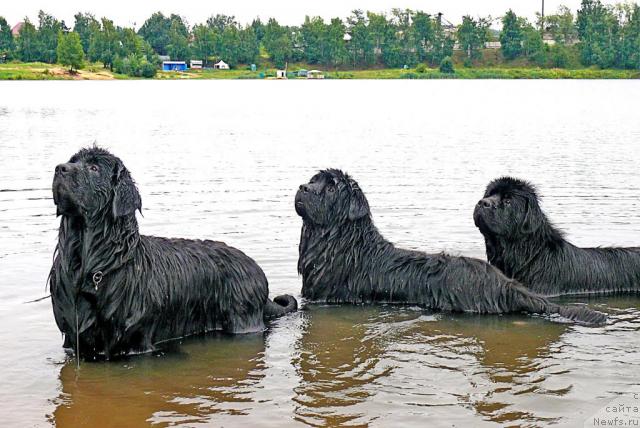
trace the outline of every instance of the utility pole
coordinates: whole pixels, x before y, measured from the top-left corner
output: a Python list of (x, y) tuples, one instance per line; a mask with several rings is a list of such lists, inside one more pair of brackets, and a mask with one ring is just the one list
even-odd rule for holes
[(544, 33), (544, 19), (545, 15), (544, 8), (544, 0), (542, 0), (541, 20), (541, 32)]

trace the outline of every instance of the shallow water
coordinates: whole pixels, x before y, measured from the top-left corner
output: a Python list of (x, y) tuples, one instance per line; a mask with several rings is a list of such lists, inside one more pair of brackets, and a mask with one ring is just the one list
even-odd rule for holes
[(222, 335), (191, 339), (162, 355), (136, 357), (120, 362), (81, 365), (80, 371), (61, 348), (62, 341), (52, 317), (50, 301), (23, 303), (47, 295), (45, 287), (58, 226), (50, 191), (53, 168), (83, 146), (97, 142), (121, 156), (138, 183), (143, 201), (142, 234), (219, 239), (238, 247), (257, 260), (269, 277), (271, 294), (292, 293), (299, 296), (301, 284), (296, 272), (297, 248), (301, 223), (293, 209), (294, 190), (320, 167), (342, 167), (354, 175), (367, 195), (378, 227), (386, 237), (404, 247), (483, 257), (483, 244), (470, 215), (488, 180), (509, 173), (535, 182), (545, 197), (544, 208), (578, 245), (640, 245), (640, 109), (640, 86), (634, 81), (490, 81), (154, 82), (0, 82), (0, 344), (0, 412), (3, 426), (139, 426), (143, 425), (284, 426), (292, 425), (399, 426), (580, 426), (609, 402), (640, 386), (640, 298), (614, 297), (582, 301), (611, 314), (611, 325), (600, 328), (573, 326), (527, 316), (480, 316), (425, 312), (416, 308), (312, 306), (273, 323), (265, 334), (230, 337)]

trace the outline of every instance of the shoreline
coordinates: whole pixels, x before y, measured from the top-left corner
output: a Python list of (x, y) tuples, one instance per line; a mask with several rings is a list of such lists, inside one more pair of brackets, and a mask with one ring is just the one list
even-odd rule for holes
[[(591, 68), (569, 69), (522, 67), (459, 67), (452, 73), (442, 73), (436, 68), (426, 68), (419, 71), (415, 69), (375, 69), (322, 71), (326, 80), (382, 80), (405, 79), (425, 80), (430, 79), (454, 79), (477, 80), (495, 79), (566, 80), (580, 79), (584, 80), (605, 79), (621, 79), (625, 80), (640, 79), (640, 70), (598, 69)], [(240, 69), (224, 70), (190, 70), (182, 72), (173, 71), (169, 72), (159, 71), (154, 78), (138, 78), (111, 72), (100, 65), (92, 64), (73, 74), (58, 64), (32, 63), (0, 63), (0, 81), (35, 80), (248, 80), (274, 80), (275, 69), (266, 69), (254, 71)], [(288, 80), (309, 80), (303, 77), (293, 77), (291, 72)]]

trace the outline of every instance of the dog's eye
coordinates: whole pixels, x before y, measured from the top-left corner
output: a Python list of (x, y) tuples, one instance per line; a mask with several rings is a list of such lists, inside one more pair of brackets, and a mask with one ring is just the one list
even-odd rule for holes
[(89, 169), (94, 172), (96, 172), (100, 169), (95, 165), (91, 164), (90, 166), (89, 164)]
[(504, 202), (506, 205), (510, 205), (511, 204), (511, 200), (510, 198), (506, 198), (505, 197)]
[(330, 185), (329, 187), (328, 185), (328, 191), (332, 193), (335, 192), (335, 187), (334, 185)]

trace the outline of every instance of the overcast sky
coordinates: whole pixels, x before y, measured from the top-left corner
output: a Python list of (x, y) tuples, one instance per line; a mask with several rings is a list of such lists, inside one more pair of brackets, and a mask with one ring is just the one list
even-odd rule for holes
[[(79, 11), (88, 11), (99, 17), (105, 16), (114, 20), (117, 25), (139, 27), (153, 12), (159, 10), (166, 14), (177, 13), (185, 17), (190, 25), (203, 21), (212, 14), (221, 13), (235, 16), (242, 23), (249, 23), (254, 17), (259, 16), (264, 20), (274, 16), (280, 23), (292, 25), (302, 23), (305, 15), (319, 15), (326, 19), (337, 16), (344, 18), (354, 9), (359, 8), (378, 12), (387, 11), (394, 7), (424, 10), (429, 13), (442, 12), (446, 19), (455, 24), (460, 22), (463, 15), (500, 17), (510, 7), (518, 14), (533, 20), (536, 12), (540, 10), (542, 0), (487, 0), (483, 1), (473, 0), (333, 0), (308, 1), (304, 0), (220, 0), (214, 1), (196, 0), (57, 0), (0, 0), (0, 16), (4, 16), (12, 26), (26, 16), (35, 22), (38, 10), (42, 9), (60, 19), (64, 19), (68, 26), (73, 26), (73, 15)], [(546, 0), (545, 11), (552, 12), (562, 3), (574, 11), (580, 6), (580, 0)]]

